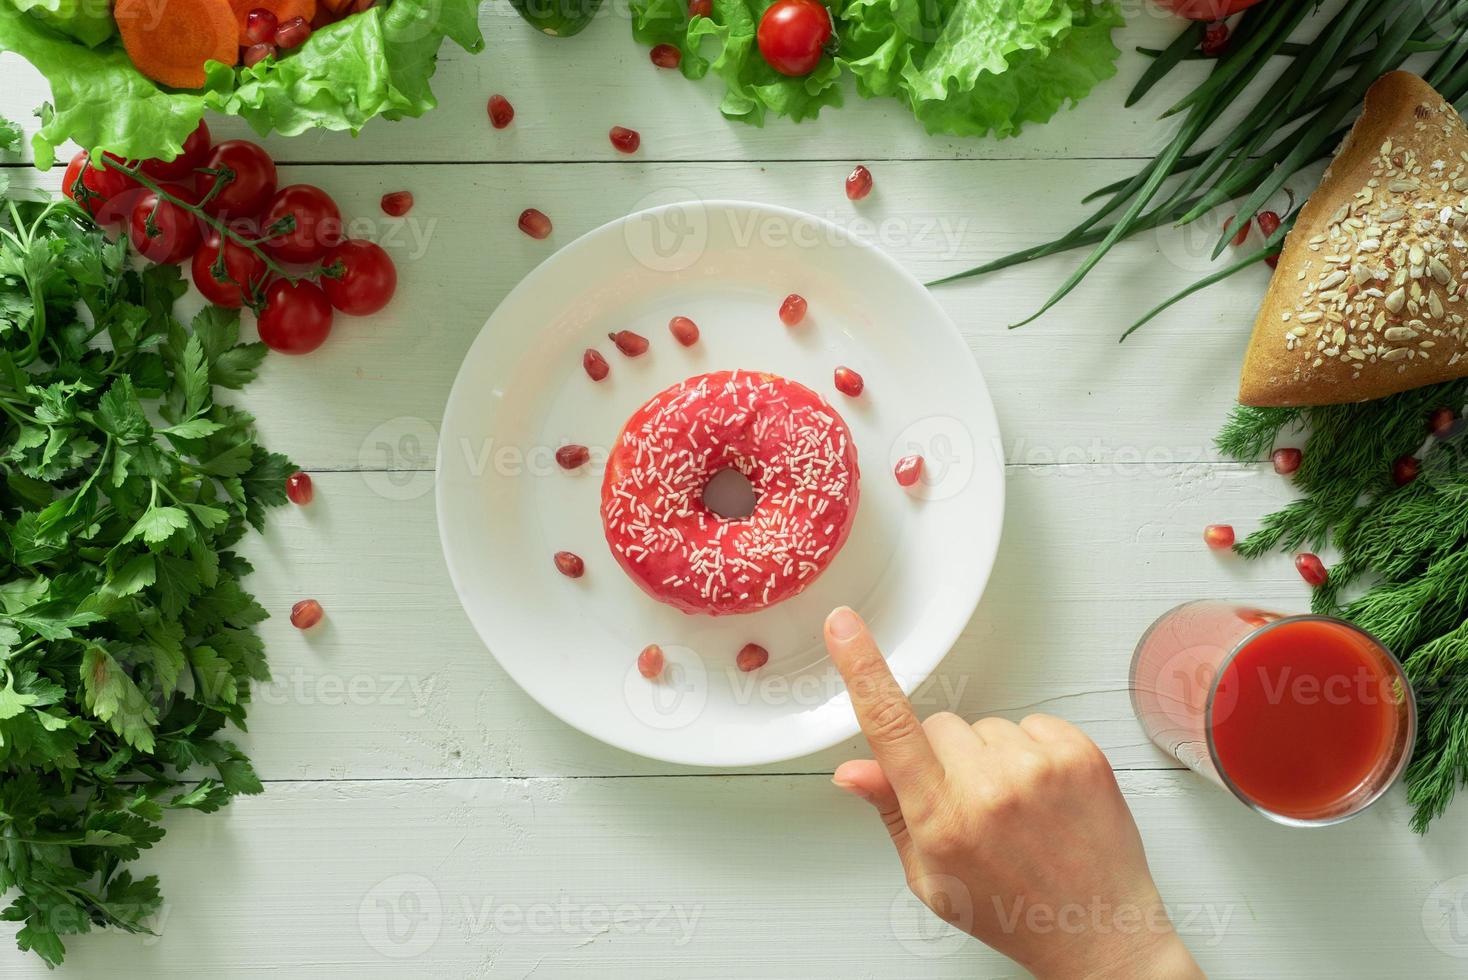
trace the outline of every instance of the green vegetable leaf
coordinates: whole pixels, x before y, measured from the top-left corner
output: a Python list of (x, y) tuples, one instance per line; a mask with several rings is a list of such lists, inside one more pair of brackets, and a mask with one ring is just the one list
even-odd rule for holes
[(108, 44), (92, 49), (70, 37), (56, 32), (8, 2), (0, 2), (0, 48), (16, 53), (30, 62), (50, 81), (53, 104), (41, 107), (41, 127), (31, 141), (37, 168), (49, 169), (55, 160), (55, 148), (69, 139), (92, 149), (108, 149), (125, 158), (172, 157), (181, 152), (183, 140), (196, 128), (206, 105), (202, 94), (163, 89), (137, 71), (119, 44)]
[(478, 0), (393, 0), (315, 31), (308, 40), (286, 58), (265, 60), (250, 68), (234, 69), (215, 64), (208, 73), (208, 104), (219, 111), (241, 116), (259, 132), (275, 131), (292, 136), (314, 126), (356, 132), (376, 114), (391, 119), (420, 115), (437, 105), (428, 83), (436, 68), (437, 52), (447, 36), (471, 53), (484, 46), (477, 22)]
[(201, 342), (209, 367), (209, 379), (212, 384), (231, 389), (238, 389), (254, 379), (258, 368), (266, 355), (267, 349), (263, 343), (238, 344), (239, 316), (238, 311), (210, 305), (199, 313), (192, 322), (193, 335)]
[(168, 506), (160, 506), (148, 510), (141, 516), (122, 540), (124, 544), (142, 537), (146, 543), (155, 549), (166, 542), (178, 531), (186, 529), (190, 526), (188, 513), (178, 507)]
[(769, 0), (714, 0), (710, 17), (688, 17), (684, 0), (630, 0), (634, 37), (646, 44), (672, 43), (682, 51), (681, 70), (687, 78), (700, 78), (712, 72), (726, 84), (721, 113), (760, 126), (768, 111), (800, 121), (841, 103), (840, 77), (849, 69), (864, 97), (894, 97), (907, 105), (930, 133), (1012, 136), (1029, 122), (1045, 122), (1067, 103), (1081, 100), (1097, 83), (1113, 75), (1119, 53), (1109, 36), (1123, 21), (1115, 0), (843, 0), (831, 5), (839, 45), (809, 76), (791, 77), (774, 72), (758, 51), (756, 29)]
[(110, 598), (119, 598), (132, 595), (155, 583), (156, 579), (156, 564), (153, 554), (140, 554), (131, 559), (109, 578), (102, 591)]
[(17, 716), (36, 703), (37, 699), (34, 695), (20, 693), (15, 690), (13, 677), (9, 677), (4, 688), (0, 688), (0, 722)]
[(9, 0), (20, 10), (28, 12), (54, 29), (75, 38), (88, 47), (95, 47), (112, 37), (118, 32), (112, 16), (109, 3), (100, 3), (93, 0)]
[(56, 148), (69, 139), (92, 151), (109, 150), (124, 158), (174, 158), (207, 109), (242, 117), (258, 131), (293, 135), (314, 127), (356, 132), (375, 115), (392, 119), (421, 115), (437, 103), (428, 85), (445, 37), (474, 53), (484, 47), (477, 20), (478, 0), (394, 0), (317, 30), (287, 58), (267, 59), (248, 69), (210, 63), (205, 88), (195, 91), (167, 89), (138, 72), (116, 38), (99, 39), (101, 20), (65, 16), (76, 5), (111, 20), (110, 11), (85, 0), (21, 0), (58, 11), (46, 21), (23, 11), (11, 0), (0, 3), (0, 48), (18, 53), (48, 77), (53, 102), (41, 108), (42, 127), (32, 140), (37, 167), (46, 169), (53, 165)]
[(1074, 0), (954, 0), (931, 4), (915, 0), (851, 0), (842, 8), (840, 60), (853, 71), (862, 94), (893, 96), (906, 103), (930, 133), (1012, 136), (1027, 122), (1045, 122), (1068, 101), (1079, 101), (1100, 81), (1115, 74), (1115, 61), (1120, 52), (1110, 40), (1111, 31), (1123, 24), (1116, 4)]
[(185, 416), (192, 420), (205, 407), (209, 399), (211, 390), (208, 368), (201, 339), (196, 335), (191, 335), (185, 346), (178, 376), (183, 391)]
[(100, 720), (110, 723), (112, 729), (134, 747), (146, 752), (151, 751), (154, 745), (154, 728), (158, 719), (150, 703), (117, 661), (99, 643), (88, 646), (81, 662), (81, 680), (87, 709)]
[(125, 443), (136, 442), (146, 437), (152, 430), (143, 411), (141, 403), (129, 377), (123, 376), (111, 385), (99, 402), (97, 420), (99, 428)]
[[(76, 209), (14, 200), (0, 210), (0, 388), (9, 392), (0, 425), (0, 710), (0, 894), (13, 895), (0, 917), (19, 924), (17, 943), (54, 964), (64, 957), (63, 938), (101, 926), (139, 932), (162, 902), (155, 878), (134, 879), (124, 865), (161, 839), (164, 808), (212, 812), (239, 794), (260, 792), (262, 785), (241, 750), (220, 735), (226, 724), (245, 725), (250, 682), (270, 678), (263, 645), (253, 628), (266, 613), (241, 584), (250, 566), (231, 550), (251, 525), (262, 526), (266, 508), (280, 502), (290, 462), (258, 446), (250, 414), (214, 401), (214, 384), (243, 385), (253, 377), (264, 348), (238, 344), (238, 314), (207, 308), (185, 329), (172, 312), (185, 287), (176, 266), (132, 267), (125, 238), (112, 243)], [(194, 766), (213, 767), (218, 776), (185, 783), (183, 773)], [(45, 320), (37, 320), (31, 296), (45, 296)], [(0, 34), (3, 29), (9, 0), (0, 0)]]

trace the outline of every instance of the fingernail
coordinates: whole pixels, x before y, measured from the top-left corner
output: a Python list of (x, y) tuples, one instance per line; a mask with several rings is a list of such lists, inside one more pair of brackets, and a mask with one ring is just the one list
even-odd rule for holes
[(854, 783), (837, 778), (834, 775), (831, 782), (840, 789), (860, 798), (871, 803), (872, 797), (865, 789)]
[(858, 635), (862, 628), (862, 622), (858, 615), (848, 607), (842, 606), (833, 611), (828, 618), (827, 624), (830, 634), (834, 639), (843, 641), (848, 640)]

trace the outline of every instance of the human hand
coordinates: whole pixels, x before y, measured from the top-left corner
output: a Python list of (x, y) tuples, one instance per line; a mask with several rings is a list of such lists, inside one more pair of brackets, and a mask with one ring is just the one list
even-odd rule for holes
[(1040, 978), (1190, 978), (1203, 976), (1174, 931), (1149, 870), (1136, 825), (1103, 752), (1074, 725), (1054, 717), (1033, 713), (1018, 724), (991, 716), (971, 725), (947, 711), (919, 721), (862, 620), (845, 607), (834, 610), (824, 625), (826, 645), (848, 686), (856, 713), (876, 759), (846, 762), (834, 772), (836, 785), (870, 802), (883, 818), (914, 894), (939, 916), (1011, 958)]

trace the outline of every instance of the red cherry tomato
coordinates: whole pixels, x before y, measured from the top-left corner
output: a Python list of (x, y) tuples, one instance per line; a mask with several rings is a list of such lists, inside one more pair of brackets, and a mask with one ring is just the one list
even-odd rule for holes
[(213, 147), (204, 163), (204, 170), (231, 171), (232, 177), (227, 181), (220, 181), (220, 175), (215, 173), (199, 173), (196, 182), (200, 199), (207, 197), (217, 182), (222, 184), (217, 193), (204, 204), (204, 208), (210, 215), (228, 215), (234, 217), (253, 217), (262, 211), (275, 193), (277, 178), (274, 162), (267, 152), (256, 144), (243, 140), (228, 140)]
[[(244, 305), (246, 300), (258, 297), (268, 273), (268, 267), (260, 256), (231, 239), (225, 239), (220, 233), (211, 231), (194, 255), (191, 264), (192, 279), (201, 294), (211, 303), (225, 307), (238, 308)], [(214, 265), (223, 251), (223, 278), (217, 277)]]
[(169, 161), (154, 159), (144, 161), (139, 165), (142, 172), (158, 181), (179, 181), (193, 178), (195, 169), (204, 165), (211, 147), (211, 135), (206, 123), (201, 119), (197, 127), (183, 142), (181, 152), (173, 159)]
[(397, 278), (394, 264), (386, 252), (374, 243), (361, 240), (348, 240), (329, 250), (322, 260), (323, 274), (320, 282), (332, 306), (346, 314), (356, 316), (370, 315), (382, 309), (394, 295)]
[[(271, 200), (260, 220), (264, 248), (273, 257), (287, 262), (306, 263), (316, 260), (329, 248), (341, 242), (343, 224), (338, 206), (326, 192), (313, 185), (295, 184), (280, 188)], [(293, 230), (277, 234), (271, 232), (289, 219), (293, 219)]]
[(827, 8), (817, 0), (777, 0), (762, 14), (757, 33), (758, 47), (766, 62), (779, 73), (789, 76), (807, 76), (817, 67), (824, 53), (824, 47), (832, 36), (832, 21)]
[(1212, 22), (1221, 20), (1231, 15), (1261, 2), (1261, 0), (1157, 0), (1161, 6), (1180, 16), (1195, 20)]
[[(131, 209), (118, 206), (108, 207), (108, 203), (139, 186), (129, 177), (110, 167), (104, 169), (89, 165), (89, 153), (80, 150), (69, 163), (63, 176), (62, 191), (67, 198), (77, 200), (76, 184), (79, 177), (86, 192), (78, 202), (84, 206), (91, 215), (103, 224), (117, 224), (127, 219)], [(122, 204), (136, 203), (129, 199)]]
[[(133, 207), (129, 221), (129, 235), (134, 248), (150, 261), (161, 264), (177, 263), (193, 254), (201, 242), (201, 223), (195, 214), (169, 201), (161, 199), (157, 194), (149, 192), (142, 195)], [(161, 189), (183, 200), (192, 200), (192, 192), (178, 184), (163, 184)]]
[(314, 283), (306, 280), (298, 280), (294, 284), (285, 279), (277, 279), (266, 286), (264, 307), (258, 317), (259, 338), (271, 349), (288, 354), (305, 354), (317, 349), (325, 340), (332, 326), (333, 314), (331, 305), (322, 289)]

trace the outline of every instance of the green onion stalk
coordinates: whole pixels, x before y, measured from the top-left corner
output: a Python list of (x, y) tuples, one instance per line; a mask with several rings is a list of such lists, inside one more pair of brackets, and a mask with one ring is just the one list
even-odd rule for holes
[[(1185, 226), (1231, 202), (1237, 202), (1213, 250), (1216, 259), (1251, 219), (1296, 174), (1330, 156), (1347, 132), (1368, 88), (1384, 74), (1401, 67), (1409, 57), (1429, 53), (1435, 56), (1422, 76), (1461, 112), (1468, 101), (1468, 0), (1384, 3), (1379, 0), (1344, 0), (1336, 16), (1324, 20), (1312, 40), (1291, 40), (1315, 5), (1278, 0), (1249, 8), (1239, 18), (1228, 44), (1205, 79), (1165, 111), (1162, 118), (1181, 117), (1179, 128), (1167, 145), (1134, 175), (1093, 191), (1083, 203), (1100, 202), (1092, 213), (1064, 235), (929, 283), (938, 285), (991, 273), (1045, 256), (1090, 247), (1084, 260), (1036, 312), (1013, 326), (1031, 323), (1068, 295), (1119, 241), (1164, 225)], [(1277, 254), (1299, 211), (1294, 208), (1261, 248), (1163, 300), (1124, 330), (1121, 340), (1184, 297)], [(1203, 30), (1191, 24), (1164, 50), (1137, 49), (1154, 59), (1126, 100), (1132, 106), (1183, 61), (1195, 59)], [(1248, 98), (1251, 105), (1242, 123), (1207, 145), (1203, 137), (1231, 107)], [(1250, 95), (1256, 78), (1281, 58), (1285, 68), (1257, 97)]]

